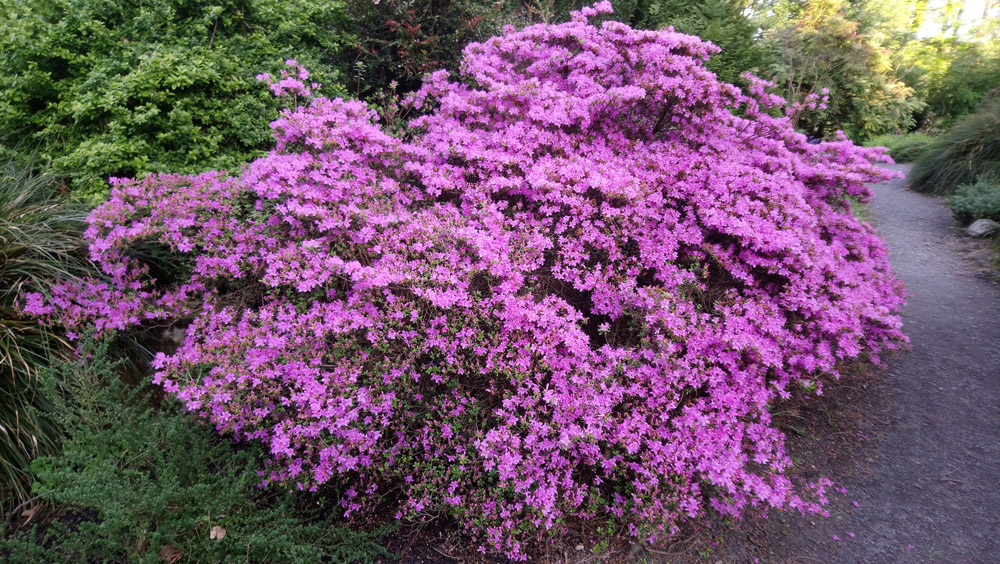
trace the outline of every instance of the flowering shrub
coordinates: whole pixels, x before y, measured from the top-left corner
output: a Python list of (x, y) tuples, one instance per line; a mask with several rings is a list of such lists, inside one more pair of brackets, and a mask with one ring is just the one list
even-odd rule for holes
[[(348, 513), (374, 508), (388, 491), (399, 492), (399, 518), (449, 512), (493, 549), (524, 558), (524, 541), (561, 530), (572, 520), (602, 518), (639, 539), (655, 538), (711, 507), (728, 514), (761, 505), (818, 512), (824, 483), (794, 487), (786, 475), (790, 462), (766, 407), (798, 384), (836, 375), (837, 361), (896, 347), (903, 290), (889, 271), (884, 244), (851, 214), (847, 196), (868, 201), (866, 183), (888, 176), (873, 161), (887, 160), (880, 149), (862, 149), (845, 140), (811, 145), (793, 130), (764, 82), (754, 80), (745, 95), (702, 67), (713, 46), (673, 32), (637, 31), (615, 21), (592, 27), (586, 20), (610, 7), (605, 1), (560, 25), (531, 27), (466, 48), (460, 83), (441, 70), (409, 102), (420, 111), (404, 141), (381, 132), (377, 115), (360, 102), (313, 98), (272, 123), (278, 146), (235, 177), (218, 173), (114, 181), (111, 199), (90, 216), (91, 252), (114, 282), (56, 289), (52, 299), (29, 298), (28, 310), (68, 324), (109, 330), (166, 318), (188, 322), (183, 346), (156, 359), (157, 381), (228, 434), (269, 444), (272, 457), (268, 480), (311, 488), (337, 477), (349, 485), (342, 503)], [(139, 243), (160, 245), (179, 256), (187, 273), (176, 282), (154, 281), (134, 250)], [(271, 84), (277, 95), (310, 95), (304, 69), (294, 68)]]

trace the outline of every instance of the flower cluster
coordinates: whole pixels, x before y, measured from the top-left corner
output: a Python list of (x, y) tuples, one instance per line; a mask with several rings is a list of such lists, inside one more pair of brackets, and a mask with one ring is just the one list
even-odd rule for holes
[[(752, 81), (746, 92), (720, 82), (702, 64), (716, 48), (695, 38), (667, 31), (638, 31), (613, 20), (594, 27), (587, 19), (611, 8), (605, 1), (562, 24), (534, 26), (467, 47), (459, 82), (441, 70), (408, 102), (419, 112), (404, 141), (382, 132), (376, 114), (360, 102), (315, 98), (272, 123), (278, 147), (234, 177), (217, 173), (114, 181), (112, 198), (92, 214), (87, 237), (110, 282), (53, 289), (52, 299), (31, 298), (28, 309), (69, 326), (116, 328), (167, 318), (186, 327), (186, 338), (176, 353), (158, 355), (156, 381), (226, 432), (271, 446), (270, 480), (309, 489), (335, 478), (349, 485), (341, 504), (351, 513), (373, 508), (391, 490), (402, 518), (449, 512), (483, 540), (484, 547), (521, 558), (526, 540), (562, 531), (572, 520), (601, 518), (639, 539), (653, 539), (711, 507), (735, 515), (751, 505), (817, 511), (823, 485), (794, 487), (785, 473), (791, 464), (767, 407), (798, 384), (836, 375), (839, 361), (894, 348), (900, 339), (901, 286), (889, 271), (886, 249), (871, 227), (853, 218), (848, 198), (869, 199), (865, 183), (885, 178), (880, 150), (860, 148), (846, 141), (812, 144), (794, 130), (764, 81)], [(156, 281), (141, 247), (172, 252), (183, 273)], [(306, 75), (294, 68), (271, 88), (297, 94)]]

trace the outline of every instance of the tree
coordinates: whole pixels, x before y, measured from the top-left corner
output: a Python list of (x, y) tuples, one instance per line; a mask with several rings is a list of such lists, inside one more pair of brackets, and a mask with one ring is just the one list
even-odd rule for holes
[(927, 103), (927, 117), (937, 119), (939, 123), (950, 123), (962, 116), (972, 112), (988, 92), (1000, 85), (1000, 18), (983, 18), (968, 34), (960, 35), (956, 33), (957, 25), (943, 25), (936, 36), (922, 40), (908, 54), (913, 80), (921, 96)]
[(862, 140), (874, 135), (909, 128), (913, 123), (913, 112), (923, 105), (914, 95), (914, 90), (896, 76), (888, 53), (874, 38), (873, 33), (865, 34), (859, 22), (848, 17), (847, 9), (851, 7), (842, 0), (810, 0), (803, 5), (791, 25), (767, 31), (766, 42), (778, 61), (772, 68), (781, 92), (792, 104), (800, 103), (808, 97), (826, 91), (829, 96), (826, 110), (805, 115), (796, 125), (814, 137), (828, 136), (841, 129), (852, 139)]

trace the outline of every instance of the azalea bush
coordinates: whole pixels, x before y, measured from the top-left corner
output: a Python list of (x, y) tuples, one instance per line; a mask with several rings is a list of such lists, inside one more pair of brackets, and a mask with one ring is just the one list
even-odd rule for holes
[[(403, 139), (387, 135), (365, 103), (311, 96), (308, 72), (294, 64), (282, 77), (262, 76), (276, 93), (297, 99), (272, 125), (277, 147), (237, 175), (162, 176), (114, 180), (111, 198), (88, 218), (92, 254), (114, 283), (66, 284), (53, 290), (54, 297), (28, 296), (27, 310), (74, 327), (96, 322), (99, 332), (167, 321), (186, 331), (182, 346), (156, 358), (156, 382), (229, 435), (269, 445), (266, 481), (310, 489), (334, 480), (343, 484), (342, 506), (355, 516), (393, 504), (400, 519), (449, 514), (491, 549), (523, 559), (527, 541), (558, 535), (577, 520), (599, 519), (637, 539), (656, 539), (711, 508), (730, 515), (758, 506), (820, 511), (825, 483), (792, 484), (783, 436), (768, 415), (771, 402), (836, 375), (838, 362), (898, 346), (902, 287), (889, 271), (886, 249), (871, 227), (853, 218), (849, 198), (866, 203), (871, 195), (864, 183), (886, 178), (884, 150), (860, 148), (845, 140), (810, 145), (781, 114), (783, 101), (751, 77), (747, 93), (719, 81), (703, 64), (716, 48), (693, 37), (666, 31), (638, 31), (616, 21), (591, 26), (588, 19), (610, 9), (605, 1), (560, 25), (535, 25), (466, 48), (459, 78), (437, 71), (409, 101), (415, 115)], [(182, 273), (159, 281), (134, 249), (141, 244), (172, 254)]]

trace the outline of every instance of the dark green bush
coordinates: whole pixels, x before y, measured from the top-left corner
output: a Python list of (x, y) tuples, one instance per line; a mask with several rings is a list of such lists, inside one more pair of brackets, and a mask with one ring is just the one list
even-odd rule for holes
[(508, 11), (503, 0), (368, 0), (347, 3), (351, 30), (355, 37), (351, 83), (351, 94), (360, 97), (374, 97), (392, 82), (398, 83), (399, 92), (409, 92), (419, 88), (424, 74), (440, 69), (455, 71), (462, 51), (469, 42), (485, 39), (499, 32), (505, 15)]
[(944, 135), (929, 145), (926, 150), (921, 152), (909, 177), (910, 187), (917, 191), (945, 195), (953, 194), (959, 186), (974, 183), (982, 176), (1000, 176), (1000, 93), (995, 93), (981, 105), (976, 112), (961, 119)]
[[(294, 2), (271, 0), (0, 0), (0, 135), (6, 143), (29, 137), (40, 144), (40, 153), (70, 178), (73, 189), (93, 196), (105, 193), (107, 176), (132, 176), (148, 172), (190, 173), (213, 169), (232, 169), (270, 148), (269, 116), (277, 116), (278, 102), (255, 78), (256, 73), (283, 68), (284, 58), (295, 57), (315, 72), (332, 67), (344, 42), (341, 31), (346, 25), (342, 1)], [(330, 69), (313, 77), (326, 86), (325, 94), (339, 95), (340, 74)]]
[(333, 521), (334, 509), (277, 489), (259, 490), (257, 469), (264, 454), (259, 448), (241, 448), (219, 437), (210, 427), (182, 411), (174, 401), (158, 402), (159, 388), (123, 385), (106, 343), (84, 345), (85, 362), (59, 363), (47, 381), (56, 411), (68, 432), (61, 456), (40, 457), (33, 465), (37, 481), (34, 489), (42, 498), (72, 509), (84, 521), (70, 528), (57, 522), (0, 542), (0, 560), (12, 563), (92, 562), (226, 562), (267, 563), (372, 562), (388, 553), (374, 541), (385, 531), (369, 533), (351, 530)]
[(966, 184), (959, 187), (949, 201), (950, 206), (958, 219), (963, 223), (969, 223), (978, 219), (991, 219), (995, 221), (1000, 221), (1000, 179), (993, 177), (984, 177), (971, 184)]

